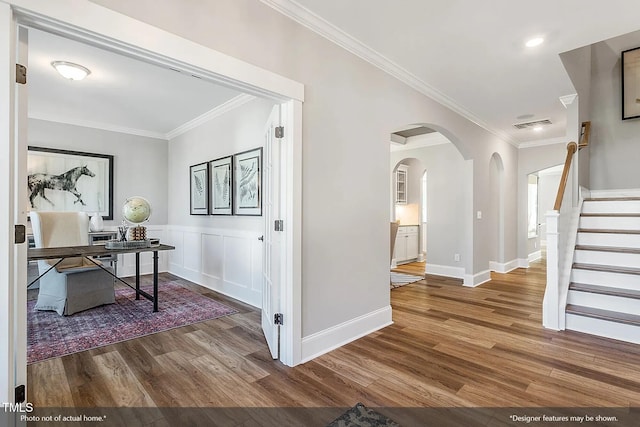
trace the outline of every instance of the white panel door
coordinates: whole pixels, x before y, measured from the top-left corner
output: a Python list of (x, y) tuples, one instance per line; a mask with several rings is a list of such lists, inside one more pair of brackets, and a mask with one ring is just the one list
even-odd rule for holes
[(281, 119), (281, 110), (280, 105), (275, 105), (265, 127), (264, 142), (263, 171), (264, 182), (263, 189), (264, 225), (263, 248), (263, 280), (262, 303), (262, 318), (261, 322), (266, 340), (273, 358), (278, 360), (280, 356), (280, 326), (275, 323), (275, 315), (279, 312), (281, 277), (282, 272), (281, 263), (283, 258), (281, 254), (282, 246), (282, 233), (274, 230), (276, 221), (281, 218), (282, 210), (281, 186), (283, 181), (281, 177), (281, 155), (280, 142), (275, 138), (276, 127), (280, 127)]

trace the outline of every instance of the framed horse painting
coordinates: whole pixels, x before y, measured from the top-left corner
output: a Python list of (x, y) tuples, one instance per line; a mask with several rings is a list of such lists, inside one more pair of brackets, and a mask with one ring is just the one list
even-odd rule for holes
[(29, 203), (30, 209), (36, 211), (84, 211), (90, 214), (96, 213), (107, 220), (113, 219), (113, 155), (107, 155), (29, 146), (27, 162), (27, 180)]

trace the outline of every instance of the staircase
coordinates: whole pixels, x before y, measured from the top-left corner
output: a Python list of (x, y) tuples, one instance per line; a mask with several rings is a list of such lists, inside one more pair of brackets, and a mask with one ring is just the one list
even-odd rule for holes
[(621, 196), (595, 197), (584, 200), (579, 225), (566, 309), (566, 329), (574, 330), (624, 341), (640, 344), (640, 194)]

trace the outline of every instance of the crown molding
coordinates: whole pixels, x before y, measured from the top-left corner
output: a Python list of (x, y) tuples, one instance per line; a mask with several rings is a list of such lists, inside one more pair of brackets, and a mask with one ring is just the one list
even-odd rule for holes
[(242, 94), (231, 99), (209, 111), (189, 121), (165, 134), (166, 139), (170, 140), (191, 130), (211, 120), (224, 114), (249, 102), (257, 98), (254, 95)]
[(65, 117), (61, 117), (54, 114), (29, 113), (29, 118), (34, 119), (83, 127), (128, 134), (145, 137), (163, 140), (167, 139), (165, 134), (158, 132), (120, 126), (97, 122), (82, 120), (69, 119)]
[(518, 147), (519, 149), (532, 148), (549, 145), (562, 144), (566, 145), (568, 142), (566, 135), (562, 137), (553, 138), (524, 142), (519, 144)]
[(496, 136), (517, 147), (517, 142), (513, 137), (502, 131), (493, 127), (440, 91), (422, 80), (402, 67), (366, 45), (350, 35), (293, 0), (259, 0), (263, 3), (307, 28), (375, 66), (411, 87), (476, 124)]

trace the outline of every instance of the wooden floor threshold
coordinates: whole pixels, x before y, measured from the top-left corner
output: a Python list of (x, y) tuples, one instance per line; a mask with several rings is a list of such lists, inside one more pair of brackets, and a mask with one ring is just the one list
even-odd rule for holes
[(570, 314), (588, 317), (613, 322), (627, 324), (636, 326), (640, 326), (640, 316), (631, 314), (623, 313), (600, 309), (569, 304), (566, 307), (566, 314)]
[(640, 291), (622, 288), (617, 288), (609, 286), (596, 285), (577, 283), (571, 283), (568, 290), (606, 295), (627, 298), (636, 299), (640, 299)]

